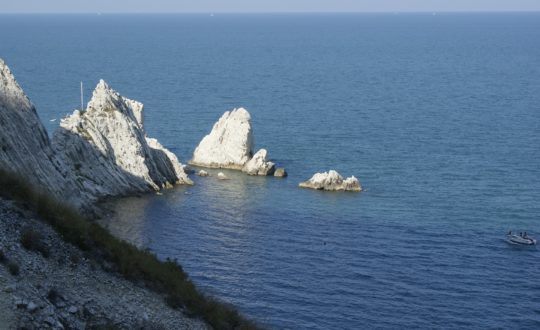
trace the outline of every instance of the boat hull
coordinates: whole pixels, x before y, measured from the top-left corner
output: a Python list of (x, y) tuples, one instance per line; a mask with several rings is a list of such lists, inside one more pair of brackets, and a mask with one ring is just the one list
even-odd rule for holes
[(511, 244), (519, 245), (523, 245), (528, 246), (536, 245), (537, 241), (535, 239), (529, 238), (524, 238), (520, 236), (516, 235), (507, 235), (507, 242)]

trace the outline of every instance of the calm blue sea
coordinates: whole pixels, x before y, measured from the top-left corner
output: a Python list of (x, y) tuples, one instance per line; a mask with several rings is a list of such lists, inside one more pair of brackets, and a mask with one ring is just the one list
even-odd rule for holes
[[(86, 102), (99, 78), (103, 78), (122, 94), (145, 103), (147, 132), (187, 161), (196, 145), (225, 110), (244, 105), (252, 114), (257, 148), (266, 147), (271, 157), (291, 174), (287, 179), (252, 177), (229, 171), (230, 181), (194, 177), (194, 187), (180, 187), (158, 196), (126, 199), (117, 205), (118, 216), (105, 222), (114, 233), (165, 257), (177, 258), (202, 289), (237, 306), (247, 315), (274, 329), (514, 328), (540, 328), (540, 250), (510, 247), (503, 238), (508, 230), (526, 231), (540, 239), (540, 14), (429, 14), (237, 15), (84, 15), (0, 16), (0, 55), (9, 65), (52, 133), (60, 118), (79, 105), (79, 80), (85, 82)], [(328, 168), (359, 177), (366, 191), (360, 193), (326, 193), (296, 188), (298, 183)]]

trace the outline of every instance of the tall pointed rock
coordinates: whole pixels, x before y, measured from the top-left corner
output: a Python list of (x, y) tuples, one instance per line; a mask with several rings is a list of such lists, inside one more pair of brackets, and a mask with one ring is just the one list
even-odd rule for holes
[(85, 111), (76, 111), (61, 121), (60, 127), (54, 135), (54, 143), (57, 153), (61, 155), (63, 160), (88, 190), (99, 197), (125, 195), (159, 189), (176, 184), (191, 184), (192, 182), (187, 176), (177, 158), (154, 139), (147, 138), (143, 125), (143, 107), (142, 103), (123, 97), (101, 80), (96, 87)]

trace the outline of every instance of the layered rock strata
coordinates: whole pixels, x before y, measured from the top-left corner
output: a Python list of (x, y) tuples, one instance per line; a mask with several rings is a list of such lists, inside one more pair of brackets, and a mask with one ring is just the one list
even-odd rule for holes
[(339, 173), (334, 170), (330, 170), (329, 172), (320, 173), (316, 173), (312, 178), (307, 181), (300, 183), (299, 186), (303, 188), (307, 188), (319, 190), (334, 191), (357, 191), (355, 192), (363, 191), (359, 181), (356, 177), (352, 176), (348, 178), (344, 179)]
[(257, 153), (253, 154), (253, 132), (251, 124), (251, 117), (248, 111), (243, 108), (238, 108), (224, 113), (220, 119), (215, 123), (210, 133), (203, 138), (195, 150), (192, 158), (189, 163), (193, 165), (214, 168), (224, 168), (240, 170), (251, 175), (272, 175), (275, 169), (275, 165), (266, 159), (268, 152), (264, 149), (260, 149)]
[(73, 114), (63, 119), (51, 142), (44, 127), (40, 121), (35, 108), (18, 84), (6, 64), (0, 58), (0, 169), (20, 176), (35, 185), (37, 189), (51, 194), (56, 198), (80, 209), (92, 209), (94, 201), (110, 196), (120, 196), (157, 190), (177, 184), (192, 184), (183, 167), (174, 154), (162, 146), (157, 140), (147, 137), (143, 125), (143, 104), (123, 97), (100, 80), (85, 111), (76, 110)]
[(99, 197), (124, 195), (161, 189), (177, 184), (192, 184), (175, 155), (165, 148), (155, 139), (147, 138), (143, 125), (143, 107), (142, 103), (123, 97), (101, 80), (96, 87), (85, 111), (76, 110), (73, 114), (63, 119), (53, 138), (55, 149), (61, 159), (88, 191)]
[(75, 180), (70, 172), (56, 156), (46, 131), (39, 118), (34, 106), (18, 84), (7, 65), (0, 58), (0, 169), (15, 173), (33, 183), (37, 189), (47, 192), (75, 207), (82, 207), (86, 202), (86, 197), (81, 190), (81, 184)]

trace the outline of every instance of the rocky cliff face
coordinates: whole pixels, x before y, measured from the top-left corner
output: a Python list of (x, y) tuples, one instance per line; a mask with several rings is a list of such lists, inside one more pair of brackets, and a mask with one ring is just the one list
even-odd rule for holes
[(53, 139), (54, 148), (61, 159), (82, 185), (94, 195), (99, 197), (124, 195), (169, 187), (175, 184), (192, 184), (176, 156), (162, 146), (157, 140), (148, 138), (145, 133), (142, 120), (143, 104), (126, 98), (110, 88), (102, 79), (95, 89), (86, 110), (82, 112), (77, 110), (71, 115), (63, 119)]
[(214, 125), (211, 132), (203, 138), (195, 150), (190, 164), (200, 166), (214, 168), (225, 168), (241, 170), (250, 175), (269, 175), (273, 174), (274, 168), (274, 164), (266, 159), (267, 151), (263, 148), (253, 155), (253, 132), (250, 121), (251, 117), (248, 111), (242, 107), (231, 111), (227, 111)]
[(31, 181), (40, 189), (51, 193), (56, 197), (78, 207), (85, 203), (85, 197), (80, 185), (55, 155), (46, 131), (39, 118), (33, 105), (18, 84), (7, 65), (0, 58), (0, 168), (17, 174)]
[(51, 193), (57, 198), (79, 208), (91, 207), (93, 202), (107, 196), (118, 196), (157, 190), (177, 184), (192, 184), (175, 155), (160, 144), (157, 140), (147, 137), (143, 125), (143, 105), (139, 102), (125, 98), (107, 86), (103, 79), (99, 82), (85, 111), (76, 110), (71, 116), (63, 119), (51, 143), (33, 105), (17, 83), (6, 64), (0, 58), (0, 168), (17, 174), (33, 183), (40, 189)]
[(307, 181), (300, 183), (299, 186), (305, 188), (309, 188), (318, 190), (337, 191), (361, 191), (362, 189), (358, 179), (353, 176), (345, 179), (337, 172), (331, 169), (329, 172), (320, 173), (316, 173), (312, 178)]

